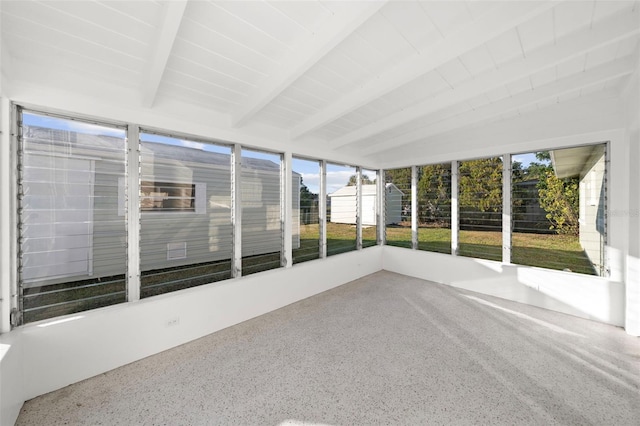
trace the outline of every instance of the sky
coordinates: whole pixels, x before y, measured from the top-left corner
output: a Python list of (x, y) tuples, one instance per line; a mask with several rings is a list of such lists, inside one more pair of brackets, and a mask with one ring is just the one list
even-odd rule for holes
[(80, 133), (96, 135), (104, 135), (118, 137), (125, 137), (126, 133), (123, 128), (109, 127), (85, 122), (59, 118), (45, 115), (36, 114), (28, 112), (24, 112), (22, 119), (24, 124), (28, 125), (45, 127), (53, 129), (66, 130), (74, 131)]

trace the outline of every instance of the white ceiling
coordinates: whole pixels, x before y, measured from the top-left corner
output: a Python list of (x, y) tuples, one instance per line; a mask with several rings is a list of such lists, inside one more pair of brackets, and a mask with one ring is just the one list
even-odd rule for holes
[(621, 91), (633, 70), (639, 48), (640, 6), (638, 1), (338, 1), (151, 1), (58, 1), (2, 0), (0, 4), (3, 70), (12, 79), (26, 78), (60, 86), (61, 90), (84, 91), (107, 97), (112, 86), (133, 93), (141, 106), (150, 109), (177, 102), (227, 117), (230, 129), (258, 125), (281, 129), (294, 145), (317, 144), (341, 154), (379, 155), (454, 130), (527, 114), (597, 93)]

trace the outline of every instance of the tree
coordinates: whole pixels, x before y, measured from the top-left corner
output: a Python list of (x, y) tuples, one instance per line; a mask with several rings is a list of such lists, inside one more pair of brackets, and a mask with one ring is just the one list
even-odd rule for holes
[(404, 222), (409, 221), (411, 216), (412, 194), (411, 188), (412, 178), (412, 170), (410, 166), (406, 168), (393, 169), (385, 170), (384, 176), (385, 178), (385, 183), (393, 183), (402, 193), (401, 207), (402, 211), (402, 221)]
[[(361, 184), (364, 185), (371, 184), (375, 184), (375, 180), (371, 180), (368, 176), (369, 175), (362, 175), (361, 180)], [(355, 175), (351, 175), (347, 183), (347, 186), (356, 186), (357, 179), (357, 175), (353, 174)]]
[[(411, 168), (407, 167), (408, 168), (393, 169), (385, 170), (385, 183), (392, 183), (402, 191), (407, 193), (406, 189), (411, 189), (411, 179), (412, 175)], [(410, 190), (409, 193), (410, 196)]]
[(308, 206), (312, 205), (313, 201), (317, 199), (317, 194), (312, 193), (308, 188), (303, 182), (302, 178), (300, 178), (300, 205), (303, 206)]
[(496, 212), (501, 211), (502, 201), (502, 159), (497, 157), (465, 161), (460, 163), (459, 170), (459, 194), (460, 206), (485, 212), (491, 211)]
[(554, 229), (558, 234), (579, 235), (579, 182), (578, 178), (570, 178), (562, 179), (558, 178), (552, 170), (549, 170), (537, 184), (540, 206), (547, 212), (546, 217), (550, 223), (549, 229)]
[(301, 177), (300, 182), (300, 219), (302, 224), (308, 224), (313, 222), (317, 223), (317, 205), (318, 195), (311, 192), (308, 188), (303, 182)]
[(551, 158), (550, 151), (540, 151), (535, 153), (536, 159), (538, 159), (540, 161), (550, 162), (551, 160)]
[(449, 166), (445, 164), (423, 166), (419, 171), (418, 190), (418, 199), (421, 200), (419, 204), (420, 209), (419, 213), (419, 217), (422, 221), (429, 222), (444, 222), (446, 218), (450, 216), (451, 194), (451, 175)]

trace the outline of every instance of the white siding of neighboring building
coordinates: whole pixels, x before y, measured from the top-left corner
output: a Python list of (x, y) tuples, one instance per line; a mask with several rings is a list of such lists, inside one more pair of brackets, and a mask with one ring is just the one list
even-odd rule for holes
[(602, 154), (599, 159), (594, 159), (590, 163), (594, 165), (580, 175), (580, 244), (591, 261), (597, 274), (600, 275), (605, 275), (605, 244), (606, 240), (605, 217), (606, 204), (605, 183), (605, 158)]
[[(24, 265), (23, 280), (45, 285), (124, 273), (126, 256), (124, 220), (125, 192), (122, 161), (118, 160), (111, 151), (79, 152), (77, 156), (66, 158), (68, 173), (59, 179), (50, 178), (44, 191), (48, 194), (68, 194), (72, 184), (76, 187), (74, 196), (40, 197), (27, 196), (24, 201), (29, 209), (36, 202), (55, 202), (50, 211), (45, 211), (39, 205), (40, 224), (30, 219), (22, 224), (26, 236), (22, 254)], [(212, 163), (206, 157), (207, 153), (200, 153), (202, 162), (156, 155), (143, 145), (141, 172), (142, 178), (163, 182), (192, 183), (196, 185), (196, 212), (141, 212), (140, 251), (140, 266), (143, 271), (230, 259), (232, 254), (232, 243), (230, 166)], [(243, 195), (243, 256), (281, 251), (283, 246), (280, 195), (280, 169), (275, 165), (264, 169), (254, 168), (253, 164), (243, 164), (241, 188)], [(63, 159), (48, 152), (32, 151), (27, 156), (28, 165), (35, 161), (33, 170), (54, 170), (53, 161), (59, 166)], [(44, 239), (41, 229), (57, 222), (50, 219), (55, 212), (66, 214), (64, 221)], [(294, 216), (292, 223), (293, 249), (298, 248), (300, 243), (298, 217)], [(293, 174), (292, 205), (299, 206), (299, 175)], [(119, 142), (108, 137), (93, 138), (90, 143), (110, 146)], [(79, 190), (78, 180), (91, 180)], [(188, 148), (170, 147), (177, 152), (185, 153)], [(72, 238), (66, 235), (70, 232), (80, 236)], [(180, 256), (175, 256), (176, 247), (180, 247)]]
[[(357, 207), (356, 186), (346, 186), (329, 195), (331, 202), (331, 214), (330, 221), (334, 223), (355, 224)], [(386, 195), (385, 224), (399, 223), (401, 221), (402, 205), (402, 192), (392, 184), (386, 184)], [(376, 211), (375, 209), (377, 197), (376, 192), (376, 185), (362, 185), (362, 225), (375, 226), (377, 222)]]
[(386, 188), (385, 201), (385, 224), (387, 225), (400, 223), (402, 220), (402, 200), (403, 194), (395, 185), (391, 184), (387, 184)]

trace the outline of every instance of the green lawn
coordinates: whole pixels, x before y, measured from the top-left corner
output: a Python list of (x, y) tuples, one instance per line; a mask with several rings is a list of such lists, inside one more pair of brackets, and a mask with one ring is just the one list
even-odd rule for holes
[[(579, 273), (595, 275), (595, 271), (581, 247), (577, 236), (550, 234), (512, 233), (512, 263), (561, 270), (569, 270)], [(502, 256), (502, 233), (483, 231), (459, 231), (459, 255), (462, 256), (501, 261)], [(443, 253), (451, 253), (451, 234), (448, 228), (420, 227), (418, 233), (418, 249)], [(354, 250), (356, 233), (354, 225), (327, 223), (327, 241), (329, 253), (333, 249), (339, 252)], [(313, 253), (313, 258), (318, 258), (318, 225), (303, 225), (301, 229), (301, 248), (294, 251), (294, 263), (300, 261), (295, 258), (303, 253)], [(411, 248), (411, 228), (404, 226), (386, 226), (386, 239), (388, 245)], [(363, 228), (363, 246), (375, 245), (376, 227)]]

